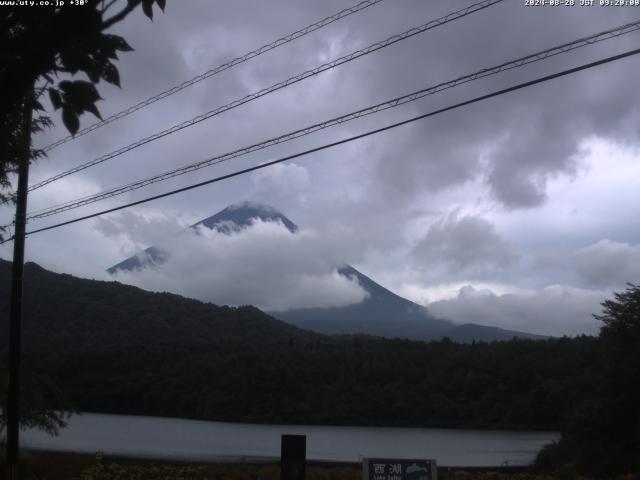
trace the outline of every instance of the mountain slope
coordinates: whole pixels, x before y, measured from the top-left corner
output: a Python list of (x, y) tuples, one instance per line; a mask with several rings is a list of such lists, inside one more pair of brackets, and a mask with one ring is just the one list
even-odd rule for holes
[[(465, 342), (475, 340), (482, 341), (503, 340), (515, 337), (530, 339), (545, 338), (521, 332), (508, 331), (495, 327), (486, 327), (472, 324), (459, 326), (448, 320), (438, 319), (431, 315), (428, 309), (397, 295), (380, 285), (351, 266), (345, 265), (337, 271), (342, 275), (356, 279), (369, 295), (364, 301), (343, 307), (295, 309), (286, 311), (268, 312), (273, 316), (290, 324), (306, 329), (326, 334), (350, 334), (361, 333), (380, 336), (427, 340), (439, 339), (446, 336), (454, 340)], [(195, 229), (205, 227), (230, 235), (235, 234), (253, 223), (256, 219), (266, 222), (281, 222), (292, 234), (299, 230), (297, 225), (272, 207), (245, 202), (236, 205), (232, 205), (214, 215), (194, 224), (190, 227)], [(115, 273), (119, 270), (131, 271), (140, 269), (150, 265), (160, 265), (166, 261), (170, 253), (162, 250), (162, 246), (153, 246), (107, 269), (108, 273)]]
[[(50, 272), (33, 263), (26, 263), (25, 269), (23, 337), (25, 351), (56, 351), (79, 348), (108, 347), (112, 346), (177, 344), (184, 345), (208, 345), (224, 343), (285, 343), (291, 340), (303, 342), (322, 340), (322, 335), (304, 331), (273, 318), (254, 307), (223, 307), (167, 293), (154, 293), (118, 283), (82, 279), (69, 275)], [(9, 295), (11, 263), (0, 259), (0, 352), (7, 347)]]
[(321, 308), (299, 309), (270, 313), (275, 317), (302, 328), (329, 334), (341, 334), (366, 333), (374, 335), (425, 340), (440, 338), (456, 326), (452, 322), (434, 318), (425, 307), (420, 306), (391, 292), (350, 266), (339, 269), (340, 274), (357, 279), (360, 285), (368, 292), (369, 296), (363, 302), (338, 308)]
[(457, 326), (446, 332), (447, 337), (454, 341), (462, 343), (469, 343), (475, 341), (479, 342), (482, 341), (486, 342), (497, 341), (507, 341), (516, 338), (532, 340), (543, 340), (549, 337), (517, 331), (504, 329), (496, 327), (473, 324), (464, 324)]

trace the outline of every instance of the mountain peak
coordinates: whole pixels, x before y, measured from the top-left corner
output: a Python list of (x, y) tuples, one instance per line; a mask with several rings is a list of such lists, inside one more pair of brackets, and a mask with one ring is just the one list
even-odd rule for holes
[(247, 201), (233, 204), (212, 216), (206, 218), (191, 226), (192, 229), (201, 226), (216, 230), (222, 233), (229, 233), (236, 232), (250, 225), (257, 219), (266, 222), (281, 222), (291, 233), (295, 233), (298, 229), (297, 225), (295, 224), (275, 208), (268, 205)]
[[(264, 222), (280, 222), (292, 233), (298, 232), (298, 226), (279, 211), (271, 206), (255, 202), (243, 201), (229, 206), (215, 214), (188, 227), (194, 230), (203, 227), (228, 235), (236, 233), (253, 224), (257, 219)], [(169, 256), (169, 252), (165, 252), (160, 246), (152, 246), (107, 269), (107, 273), (114, 274), (119, 270), (126, 271), (139, 270), (151, 265), (160, 265), (166, 262)]]
[(252, 210), (258, 212), (264, 212), (282, 214), (272, 206), (258, 202), (247, 200), (239, 202), (229, 205), (223, 210)]

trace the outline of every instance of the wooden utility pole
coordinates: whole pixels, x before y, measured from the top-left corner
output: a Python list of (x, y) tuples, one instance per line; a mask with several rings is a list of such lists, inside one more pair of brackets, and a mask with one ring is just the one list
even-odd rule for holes
[(34, 92), (32, 87), (25, 95), (22, 116), (22, 146), (18, 166), (18, 178), (16, 206), (10, 308), (9, 357), (9, 374), (7, 408), (7, 427), (6, 460), (9, 480), (18, 480), (20, 404), (21, 368), (21, 335), (23, 284), (27, 199), (29, 166), (31, 146), (31, 133), (33, 98)]

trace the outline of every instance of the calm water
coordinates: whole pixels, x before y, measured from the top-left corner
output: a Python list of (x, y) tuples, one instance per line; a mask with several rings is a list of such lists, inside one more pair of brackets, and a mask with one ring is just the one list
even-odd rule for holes
[(67, 428), (57, 437), (50, 437), (38, 431), (22, 432), (21, 443), (25, 446), (38, 449), (92, 453), (100, 451), (111, 455), (201, 461), (245, 458), (249, 459), (279, 457), (281, 434), (307, 434), (307, 458), (311, 460), (360, 461), (362, 457), (434, 458), (443, 466), (499, 466), (506, 461), (510, 465), (525, 465), (530, 463), (543, 445), (558, 437), (555, 432), (528, 432), (356, 427), (266, 425), (198, 421), (168, 418), (93, 414), (73, 415)]

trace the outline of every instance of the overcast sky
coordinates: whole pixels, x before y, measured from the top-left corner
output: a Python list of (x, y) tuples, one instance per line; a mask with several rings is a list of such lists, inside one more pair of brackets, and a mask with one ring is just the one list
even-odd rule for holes
[[(342, 305), (363, 300), (361, 288), (334, 274), (337, 266), (347, 262), (396, 293), (424, 305), (440, 317), (547, 334), (597, 333), (599, 303), (629, 282), (640, 282), (640, 211), (637, 188), (640, 178), (640, 96), (636, 85), (640, 58), (633, 57), (437, 116), (251, 174), (102, 217), (31, 236), (27, 241), (27, 258), (53, 271), (106, 280), (104, 269), (149, 245), (177, 241), (182, 253), (172, 259), (172, 270), (120, 279), (154, 290), (168, 290), (218, 303), (252, 303), (265, 308)], [(28, 201), (32, 211), (194, 162), (360, 108), (640, 18), (640, 7), (526, 7), (523, 0), (506, 1), (316, 76), (33, 192)], [(138, 11), (115, 28), (135, 49), (118, 61), (123, 89), (101, 84), (100, 112), (106, 116), (355, 3), (345, 0), (288, 0), (215, 2), (209, 0), (169, 1), (164, 15), (157, 12), (152, 23)], [(473, 3), (469, 1), (387, 0), (187, 89), (115, 123), (58, 148), (31, 168), (31, 184), (313, 67)], [(362, 132), (517, 83), (638, 47), (640, 34), (633, 33), (528, 66), (464, 85), (404, 106), (87, 207), (30, 223), (32, 229), (152, 195)], [(248, 200), (272, 205), (301, 227), (298, 239), (282, 228), (258, 225), (229, 242), (215, 236), (168, 240), (175, 232), (232, 204)], [(66, 134), (55, 111), (56, 127), (34, 140), (42, 146)], [(11, 244), (0, 247), (2, 258), (11, 259)], [(1, 209), (0, 220), (11, 221), (11, 209)], [(94, 121), (86, 115), (83, 127)]]

